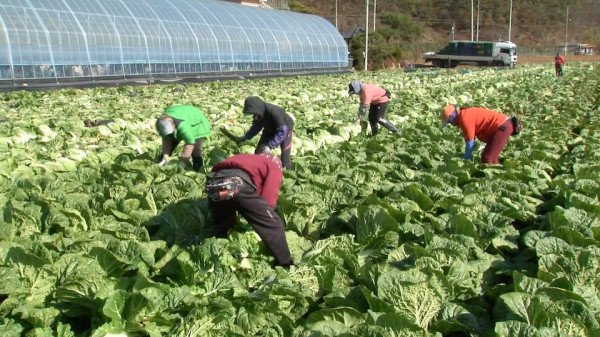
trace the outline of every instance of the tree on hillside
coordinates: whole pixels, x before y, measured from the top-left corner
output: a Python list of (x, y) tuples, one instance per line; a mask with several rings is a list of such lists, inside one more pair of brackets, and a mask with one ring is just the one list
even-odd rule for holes
[(597, 45), (598, 46), (600, 46), (600, 28), (596, 27), (592, 27), (584, 31), (583, 34), (584, 42)]
[(295, 1), (291, 0), (293, 1), (289, 1), (289, 6), (291, 11), (308, 14), (315, 14), (315, 11), (310, 7), (306, 5), (299, 1)]
[(411, 43), (419, 39), (425, 30), (424, 26), (416, 21), (409, 15), (400, 13), (393, 13), (385, 11), (379, 14), (380, 21), (385, 25), (383, 29), (383, 35), (388, 36), (388, 42), (393, 42), (390, 40), (394, 39), (396, 43), (403, 43), (401, 42)]
[[(392, 63), (396, 64), (402, 57), (402, 51), (399, 45), (394, 43), (388, 43), (388, 38), (381, 33), (380, 30), (374, 32), (369, 34), (369, 48), (368, 52), (369, 58), (369, 64), (368, 69), (375, 70), (384, 68), (385, 63)], [(350, 53), (355, 61), (354, 66), (356, 69), (365, 70), (365, 65), (364, 63), (365, 59), (364, 55), (365, 47), (365, 34), (360, 34), (351, 40), (350, 46)]]

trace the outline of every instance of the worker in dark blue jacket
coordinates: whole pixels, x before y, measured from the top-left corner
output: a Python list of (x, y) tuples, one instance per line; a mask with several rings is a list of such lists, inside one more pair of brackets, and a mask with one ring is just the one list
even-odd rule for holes
[(291, 169), (291, 154), (293, 131), (294, 121), (281, 107), (265, 102), (257, 96), (250, 96), (245, 101), (243, 114), (253, 114), (253, 122), (249, 130), (242, 136), (237, 139), (238, 145), (245, 141), (251, 139), (262, 130), (261, 136), (256, 147), (255, 154), (268, 153), (279, 146), (281, 150), (281, 160), (285, 169)]

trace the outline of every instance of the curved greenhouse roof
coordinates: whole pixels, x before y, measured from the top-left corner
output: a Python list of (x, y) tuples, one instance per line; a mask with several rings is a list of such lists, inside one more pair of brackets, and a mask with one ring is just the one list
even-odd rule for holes
[(317, 16), (245, 6), (224, 1), (206, 0), (3, 0), (0, 4), (0, 80), (85, 78), (126, 77), (152, 74), (177, 77), (195, 74), (226, 74), (262, 72), (289, 72), (308, 69), (319, 70), (343, 69), (348, 67), (348, 47), (339, 32), (331, 23)]

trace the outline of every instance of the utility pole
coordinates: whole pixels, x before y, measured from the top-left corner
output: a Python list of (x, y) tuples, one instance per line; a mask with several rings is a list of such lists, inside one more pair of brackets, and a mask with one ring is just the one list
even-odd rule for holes
[(452, 40), (456, 39), (455, 38), (455, 22), (453, 22), (451, 29), (452, 36)]
[(567, 4), (566, 13), (566, 21), (565, 34), (565, 38), (564, 53), (562, 53), (566, 56), (567, 55), (568, 47), (568, 31), (569, 13), (568, 15), (569, 10), (569, 6)]
[(479, 41), (479, 31), (480, 7), (480, 2), (481, 1), (477, 0), (477, 13), (476, 30), (476, 41)]
[(377, 0), (374, 0), (374, 4), (373, 17), (373, 31), (375, 31), (376, 27), (376, 10)]
[(508, 37), (508, 41), (511, 41), (511, 35), (512, 17), (512, 0), (510, 0), (509, 17), (509, 24)]
[(335, 27), (338, 28), (338, 2), (339, 1), (335, 0)]
[(368, 34), (369, 26), (368, 28), (369, 10), (369, 0), (366, 0), (366, 15), (365, 34), (365, 70), (368, 70)]
[(471, 0), (471, 25), (470, 23), (471, 36), (470, 40), (473, 41), (474, 39), (474, 34), (473, 29), (474, 25), (473, 20), (474, 20), (473, 11), (473, 0)]

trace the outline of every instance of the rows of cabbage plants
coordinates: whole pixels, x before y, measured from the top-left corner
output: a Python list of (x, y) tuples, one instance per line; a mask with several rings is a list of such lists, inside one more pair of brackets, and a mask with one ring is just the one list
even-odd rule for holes
[[(361, 336), (378, 337), (413, 336), (600, 336), (600, 67), (573, 63), (565, 77), (555, 78), (552, 68), (534, 64), (508, 70), (381, 72), (242, 81), (48, 91), (19, 91), (0, 93), (0, 336), (16, 336), (269, 336)], [(255, 94), (286, 109), (296, 120), (292, 170), (286, 170), (277, 210), (286, 223), (287, 237), (295, 264), (290, 269), (272, 268), (272, 258), (251, 227), (243, 221), (226, 240), (209, 237), (211, 221), (204, 192), (205, 174), (183, 169), (175, 162), (160, 168), (152, 162), (161, 145), (152, 123), (171, 104), (193, 104), (204, 110), (213, 124), (213, 133), (204, 144), (206, 172), (217, 162), (235, 153), (253, 151), (251, 144), (239, 147), (216, 130), (223, 126), (240, 135), (251, 123), (241, 112), (244, 97)], [(440, 127), (439, 111), (446, 103), (486, 107), (521, 117), (526, 130), (511, 139), (501, 155), (502, 166), (486, 166), (461, 159), (464, 144), (459, 129)], [(371, 137), (366, 129), (352, 123), (359, 103), (347, 94), (347, 85), (354, 78), (380, 85), (393, 93), (388, 116), (401, 132)], [(111, 124), (91, 128), (83, 127), (85, 119), (115, 119)]]

